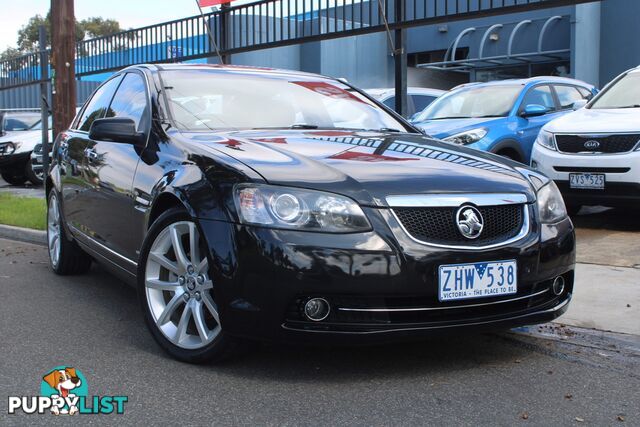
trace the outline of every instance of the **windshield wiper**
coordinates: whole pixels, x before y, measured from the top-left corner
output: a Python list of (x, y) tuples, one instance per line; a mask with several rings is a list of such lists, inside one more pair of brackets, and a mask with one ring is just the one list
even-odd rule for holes
[(301, 123), (299, 124), (294, 124), (288, 127), (291, 129), (318, 129), (319, 127), (318, 125), (314, 125), (310, 124)]
[(448, 117), (438, 117), (425, 119), (425, 121), (430, 120), (437, 120), (454, 119), (464, 119), (469, 118), (471, 117), (463, 116), (450, 116)]
[(623, 109), (636, 108), (640, 108), (640, 104), (633, 104), (635, 105), (630, 105), (618, 107), (618, 108)]
[(402, 132), (401, 130), (393, 128), (380, 128), (378, 129), (372, 129), (371, 131), (383, 132), (387, 132), (398, 133)]

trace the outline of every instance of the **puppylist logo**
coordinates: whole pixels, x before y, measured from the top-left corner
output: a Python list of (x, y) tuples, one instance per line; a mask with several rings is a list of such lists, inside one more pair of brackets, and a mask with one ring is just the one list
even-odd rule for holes
[(89, 396), (86, 378), (78, 369), (66, 366), (59, 366), (46, 373), (42, 378), (39, 396), (9, 396), (8, 403), (8, 414), (14, 414), (20, 411), (27, 414), (41, 414), (50, 413), (56, 415), (97, 414), (123, 414), (125, 404), (128, 400), (128, 396)]

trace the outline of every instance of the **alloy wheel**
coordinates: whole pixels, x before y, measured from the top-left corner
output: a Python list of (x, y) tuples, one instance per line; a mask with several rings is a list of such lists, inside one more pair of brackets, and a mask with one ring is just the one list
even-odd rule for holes
[(49, 200), (49, 203), (47, 217), (47, 234), (48, 248), (50, 260), (53, 267), (57, 267), (60, 260), (61, 242), (61, 236), (60, 213), (56, 195), (52, 194)]
[(213, 283), (209, 276), (209, 268), (203, 241), (194, 222), (188, 221), (181, 221), (170, 224), (161, 231), (151, 245), (145, 268), (145, 290), (149, 309), (156, 326), (171, 343), (184, 349), (199, 349), (213, 341), (221, 332), (218, 310), (213, 297)]

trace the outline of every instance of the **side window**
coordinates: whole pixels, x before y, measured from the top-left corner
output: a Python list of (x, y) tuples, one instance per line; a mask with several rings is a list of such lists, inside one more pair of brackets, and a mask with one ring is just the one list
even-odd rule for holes
[(543, 106), (547, 108), (551, 111), (556, 110), (554, 99), (552, 94), (551, 87), (546, 85), (542, 85), (530, 89), (525, 96), (520, 108), (522, 111), (528, 105), (534, 104)]
[(433, 96), (423, 95), (412, 95), (413, 101), (415, 106), (415, 110), (416, 112), (420, 112), (423, 110), (437, 98)]
[[(415, 109), (415, 105), (413, 102), (413, 96), (409, 95), (407, 97), (407, 101), (406, 116), (409, 117), (414, 114), (417, 110)], [(396, 111), (395, 98), (395, 96), (392, 96), (387, 99), (383, 101), (383, 104), (389, 108), (394, 111)]]
[(593, 94), (591, 91), (585, 88), (581, 87), (577, 87), (578, 90), (581, 94), (583, 99), (588, 100), (588, 101), (592, 99), (594, 95)]
[(555, 88), (558, 98), (561, 109), (569, 109), (573, 107), (574, 102), (584, 99), (582, 95), (576, 87), (564, 85), (556, 85)]
[(79, 130), (88, 132), (94, 120), (103, 117), (107, 109), (115, 91), (121, 80), (121, 76), (117, 76), (103, 85), (96, 91), (91, 99), (85, 107), (78, 123), (78, 128)]
[(384, 105), (393, 110), (395, 110), (395, 96), (391, 96), (382, 102)]
[(143, 119), (147, 110), (147, 103), (146, 86), (143, 77), (136, 73), (127, 73), (123, 79), (113, 99), (106, 116), (111, 117), (130, 118), (135, 122), (137, 131), (142, 129), (147, 124)]

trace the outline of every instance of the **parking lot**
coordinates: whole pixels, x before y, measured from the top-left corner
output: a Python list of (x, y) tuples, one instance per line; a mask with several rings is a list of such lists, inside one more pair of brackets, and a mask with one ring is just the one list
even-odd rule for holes
[[(586, 423), (605, 426), (624, 421), (630, 425), (640, 424), (640, 242), (636, 211), (586, 208), (575, 219), (578, 237), (578, 263), (575, 295), (569, 311), (555, 323), (508, 332), (434, 340), (391, 346), (359, 348), (304, 348), (275, 345), (259, 345), (243, 358), (216, 366), (192, 366), (176, 362), (164, 354), (148, 335), (139, 313), (135, 292), (95, 264), (86, 276), (61, 277), (51, 274), (44, 247), (0, 239), (0, 290), (4, 306), (0, 333), (6, 342), (22, 344), (2, 347), (0, 357), (5, 362), (3, 382), (9, 394), (28, 395), (37, 394), (42, 368), (62, 363), (81, 367), (95, 394), (124, 394), (130, 399), (119, 422), (127, 424), (160, 423), (281, 424), (373, 424), (422, 423), (468, 425), (484, 424), (511, 425), (520, 421), (540, 425)], [(41, 419), (10, 417), (3, 410), (4, 424), (20, 424)], [(10, 188), (13, 193), (37, 195), (39, 189)], [(0, 182), (0, 192), (8, 189)], [(166, 380), (178, 376), (180, 381)]]
[[(243, 358), (217, 366), (193, 366), (173, 361), (156, 346), (144, 327), (133, 290), (114, 279), (100, 267), (94, 267), (87, 276), (61, 277), (50, 274), (45, 248), (0, 239), (1, 294), (4, 306), (0, 332), (5, 342), (21, 344), (0, 347), (0, 356), (4, 364), (3, 386), (9, 394), (26, 395), (37, 394), (42, 367), (64, 363), (82, 368), (94, 394), (126, 394), (130, 400), (119, 423), (132, 424), (285, 424), (330, 425), (347, 423), (361, 425), (421, 424), (428, 420), (435, 425), (511, 425), (526, 421), (535, 425), (569, 425), (579, 419), (594, 425), (613, 425), (620, 416), (634, 426), (640, 422), (640, 344), (638, 336), (556, 326), (535, 327), (527, 330), (369, 348), (304, 348), (267, 345), (259, 347)], [(3, 425), (37, 421), (52, 422), (51, 418), (8, 418), (3, 409)], [(604, 292), (616, 283), (601, 283)]]

